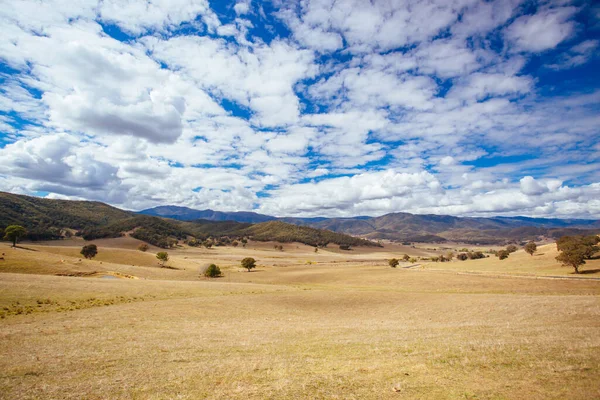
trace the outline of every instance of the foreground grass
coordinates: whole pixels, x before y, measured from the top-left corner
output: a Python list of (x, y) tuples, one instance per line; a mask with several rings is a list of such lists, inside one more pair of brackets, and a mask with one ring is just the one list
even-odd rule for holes
[[(600, 397), (597, 375), (600, 365), (600, 283), (596, 281), (558, 280), (462, 275), (441, 271), (390, 269), (373, 260), (331, 258), (309, 266), (298, 261), (313, 256), (299, 251), (287, 261), (274, 251), (272, 260), (265, 257), (266, 250), (255, 250), (262, 257), (260, 270), (248, 274), (227, 263), (228, 255), (219, 253), (227, 276), (212, 281), (198, 279), (196, 268), (204, 253), (181, 255), (181, 270), (165, 270), (157, 267), (109, 263), (113, 270), (145, 273), (149, 279), (97, 279), (14, 273), (0, 273), (0, 308), (18, 303), (37, 309), (31, 313), (7, 314), (0, 322), (0, 399), (50, 398), (55, 399), (167, 399), (228, 398), (251, 399), (313, 398), (368, 399), (406, 398), (459, 399), (587, 399)], [(55, 268), (65, 268), (67, 254), (59, 254), (63, 261)], [(47, 298), (53, 303), (36, 307)], [(84, 306), (93, 297), (98, 304)], [(72, 303), (82, 307), (59, 308)]]

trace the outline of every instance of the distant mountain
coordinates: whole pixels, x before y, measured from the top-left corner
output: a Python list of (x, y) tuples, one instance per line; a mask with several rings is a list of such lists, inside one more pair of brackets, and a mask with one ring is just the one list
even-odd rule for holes
[(600, 221), (594, 220), (509, 217), (472, 218), (437, 215), (416, 215), (405, 213), (392, 213), (377, 217), (331, 218), (278, 218), (251, 212), (221, 212), (209, 210), (195, 210), (183, 207), (170, 206), (158, 207), (138, 213), (121, 210), (100, 202), (57, 200), (26, 196), (0, 192), (0, 230), (11, 224), (23, 225), (28, 231), (28, 240), (57, 239), (72, 231), (88, 239), (119, 236), (127, 232), (137, 238), (162, 247), (167, 247), (176, 239), (184, 239), (192, 236), (202, 240), (210, 236), (252, 237), (256, 240), (296, 241), (312, 245), (328, 243), (359, 245), (375, 245), (359, 238), (371, 240), (385, 239), (410, 242), (434, 242), (453, 241), (483, 244), (502, 244), (507, 242), (537, 239), (541, 237), (556, 238), (565, 235), (600, 233)]
[(383, 239), (414, 242), (441, 242), (449, 240), (485, 244), (502, 243), (513, 240), (529, 240), (544, 236), (551, 237), (567, 234), (577, 234), (581, 230), (595, 229), (600, 231), (600, 220), (568, 219), (552, 219), (521, 217), (458, 217), (442, 215), (417, 215), (406, 213), (392, 213), (377, 217), (362, 216), (347, 218), (326, 218), (322, 217), (308, 218), (287, 217), (279, 218), (248, 212), (227, 213), (208, 210), (199, 211), (183, 207), (167, 206), (141, 211), (145, 214), (159, 215), (182, 220), (193, 220), (199, 218), (216, 221), (230, 220), (240, 222), (259, 222), (276, 220), (288, 223), (373, 239)]
[(309, 225), (316, 228), (365, 237), (371, 239), (385, 239), (402, 241), (429, 242), (444, 241), (448, 240), (475, 243), (488, 244), (500, 243), (512, 240), (526, 240), (535, 239), (541, 236), (555, 237), (567, 234), (577, 234), (581, 230), (593, 229), (600, 230), (600, 221), (596, 220), (561, 219), (552, 219), (517, 217), (501, 217), (481, 218), (459, 217), (439, 215), (416, 215), (405, 213), (393, 213), (367, 219), (327, 219)]
[(252, 212), (224, 212), (209, 210), (196, 210), (185, 207), (173, 206), (159, 206), (141, 211), (138, 212), (140, 214), (156, 216), (184, 221), (190, 221), (200, 219), (211, 221), (233, 221), (247, 223), (257, 223), (271, 221), (277, 218)]

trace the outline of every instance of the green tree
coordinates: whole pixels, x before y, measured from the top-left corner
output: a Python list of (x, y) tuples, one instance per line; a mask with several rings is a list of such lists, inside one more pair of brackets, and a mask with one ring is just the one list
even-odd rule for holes
[(156, 254), (156, 258), (158, 259), (161, 264), (161, 266), (164, 266), (167, 261), (169, 260), (169, 256), (167, 252), (160, 252)]
[(591, 258), (594, 254), (596, 252), (600, 250), (597, 245), (600, 241), (600, 237), (593, 235), (588, 236), (565, 236), (560, 238), (557, 242), (557, 247), (561, 253), (556, 258), (557, 261), (561, 262), (563, 266), (573, 266), (575, 273), (579, 273), (579, 267), (585, 263), (585, 259)]
[(395, 258), (393, 258), (389, 260), (388, 263), (390, 267), (395, 268), (398, 266), (399, 262), (399, 260)]
[(529, 254), (532, 256), (536, 252), (537, 248), (537, 246), (535, 242), (531, 241), (524, 246), (524, 250)]
[(27, 232), (25, 228), (19, 225), (11, 225), (7, 227), (6, 227), (5, 231), (4, 240), (7, 240), (12, 241), (13, 244), (12, 247), (16, 247), (16, 244), (19, 239), (23, 237), (27, 234)]
[(254, 258), (248, 257), (246, 258), (245, 258), (241, 261), (241, 265), (244, 269), (245, 267), (250, 273), (250, 270), (256, 268), (256, 261)]
[(221, 272), (220, 268), (216, 265), (215, 264), (211, 264), (204, 273), (205, 277), (213, 278), (214, 277), (219, 277), (221, 276)]
[(97, 246), (94, 244), (88, 244), (90, 245), (85, 245), (80, 252), (81, 256), (82, 254), (86, 259), (90, 259), (94, 258), (97, 254), (98, 253)]

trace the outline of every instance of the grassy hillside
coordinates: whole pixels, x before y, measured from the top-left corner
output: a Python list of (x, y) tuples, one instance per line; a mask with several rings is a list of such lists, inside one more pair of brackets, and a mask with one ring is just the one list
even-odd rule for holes
[(342, 234), (305, 227), (301, 227), (281, 222), (267, 222), (259, 224), (241, 223), (230, 221), (212, 221), (200, 220), (189, 222), (132, 213), (98, 202), (57, 200), (40, 198), (4, 193), (0, 193), (0, 228), (4, 229), (7, 225), (16, 224), (24, 226), (28, 231), (27, 240), (48, 240), (61, 238), (66, 230), (73, 230), (87, 241), (104, 238), (115, 238), (128, 233), (133, 237), (159, 247), (166, 248), (173, 246), (179, 240), (192, 236), (198, 239), (229, 237), (249, 237), (259, 241), (299, 242), (313, 246), (331, 243), (358, 246), (377, 246), (376, 243)]
[(131, 217), (135, 214), (99, 202), (60, 200), (46, 199), (0, 192), (0, 230), (11, 224), (18, 224), (24, 226), (28, 231), (28, 238), (33, 240), (52, 239), (59, 238), (63, 229), (68, 228), (78, 230), (89, 229), (108, 225)]

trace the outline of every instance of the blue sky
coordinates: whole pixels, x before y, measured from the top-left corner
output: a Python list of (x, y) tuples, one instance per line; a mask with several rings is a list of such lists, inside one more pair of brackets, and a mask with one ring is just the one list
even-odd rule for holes
[(432, 213), (470, 216), (513, 215), (544, 217), (600, 218), (600, 7), (589, 1), (488, 1), (466, 0), (409, 1), (315, 0), (296, 1), (89, 0), (36, 2), (26, 0), (6, 4), (0, 13), (0, 190), (46, 197), (97, 200), (133, 210), (168, 204), (220, 210), (249, 210), (280, 216), (329, 216), (380, 215), (391, 212)]

